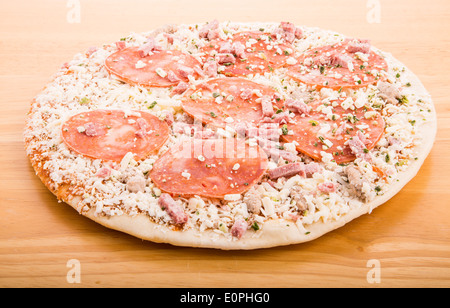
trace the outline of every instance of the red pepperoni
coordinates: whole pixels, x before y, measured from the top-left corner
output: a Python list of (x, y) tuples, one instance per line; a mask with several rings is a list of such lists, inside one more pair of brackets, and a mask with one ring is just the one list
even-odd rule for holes
[(233, 48), (229, 51), (235, 56), (235, 63), (223, 63), (226, 69), (221, 72), (228, 76), (245, 76), (251, 74), (269, 72), (284, 65), (288, 56), (293, 49), (292, 45), (278, 43), (270, 34), (258, 31), (247, 31), (234, 34), (232, 38), (225, 41), (221, 40), (212, 42), (201, 50), (207, 53), (207, 55), (218, 58), (217, 53), (220, 53), (220, 46), (228, 41), (230, 46), (236, 43), (241, 43), (244, 47), (245, 57), (239, 56)]
[[(388, 67), (384, 58), (372, 51), (367, 55), (367, 59), (361, 59), (358, 55), (347, 50), (348, 46), (345, 40), (343, 43), (315, 48), (307, 51), (297, 58), (297, 64), (288, 66), (288, 75), (294, 79), (303, 83), (320, 88), (325, 87), (334, 89), (347, 88), (356, 88), (365, 87), (371, 84), (375, 84), (379, 80), (384, 78), (382, 72), (387, 71)], [(348, 62), (351, 62), (352, 67), (346, 67)]]
[(313, 107), (308, 116), (301, 116), (297, 114), (293, 119), (294, 123), (288, 123), (283, 131), (282, 139), (287, 142), (291, 142), (295, 141), (299, 144), (296, 147), (298, 151), (307, 155), (314, 159), (318, 160), (322, 160), (321, 151), (332, 154), (336, 163), (343, 163), (353, 161), (356, 157), (347, 143), (349, 139), (354, 138), (360, 131), (365, 137), (365, 145), (368, 150), (372, 149), (380, 139), (384, 131), (385, 123), (382, 117), (379, 113), (368, 107), (364, 107), (353, 110), (345, 109), (340, 105), (341, 101), (333, 101), (328, 104), (338, 103), (338, 105), (332, 108), (332, 116), (327, 116), (321, 108), (326, 107), (324, 104), (312, 103)]
[(229, 138), (225, 139), (196, 139), (190, 138), (171, 148), (154, 163), (153, 168), (149, 175), (158, 188), (165, 192), (178, 196), (187, 196), (196, 195), (214, 198), (222, 198), (228, 194), (242, 194), (258, 182), (267, 170), (268, 159), (263, 150), (257, 146), (251, 147), (242, 139)]
[(191, 56), (180, 51), (174, 50), (153, 51), (151, 55), (141, 57), (137, 47), (130, 47), (118, 51), (110, 55), (105, 61), (105, 66), (109, 72), (117, 76), (122, 80), (128, 83), (145, 86), (164, 87), (168, 87), (176, 85), (182, 81), (188, 81), (187, 75), (189, 73), (196, 78), (199, 76), (196, 71), (200, 69), (201, 65), (196, 59)]
[[(185, 112), (206, 124), (210, 124), (218, 127), (233, 126), (239, 123), (246, 122), (257, 126), (263, 118), (263, 113), (261, 103), (261, 96), (275, 97), (276, 91), (270, 87), (255, 83), (247, 79), (236, 77), (229, 77), (212, 79), (198, 86), (196, 90), (187, 92), (182, 99), (182, 107)], [(274, 109), (283, 104), (277, 101), (274, 97), (273, 102)]]
[(91, 158), (116, 161), (120, 161), (129, 151), (135, 154), (135, 159), (142, 159), (158, 150), (165, 142), (169, 135), (169, 127), (165, 122), (150, 114), (145, 112), (137, 111), (130, 115), (126, 115), (124, 111), (118, 110), (95, 110), (77, 114), (68, 119), (62, 126), (62, 136), (63, 140), (70, 149), (78, 153)]

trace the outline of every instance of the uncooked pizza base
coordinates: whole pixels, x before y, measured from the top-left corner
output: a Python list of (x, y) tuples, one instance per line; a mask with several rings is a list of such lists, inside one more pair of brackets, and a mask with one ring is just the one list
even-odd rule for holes
[[(421, 143), (418, 147), (416, 160), (412, 161), (407, 170), (400, 173), (397, 182), (389, 185), (389, 189), (381, 195), (377, 195), (372, 201), (365, 203), (340, 216), (338, 220), (324, 222), (320, 221), (305, 225), (305, 229), (299, 229), (297, 225), (291, 221), (283, 219), (268, 219), (258, 232), (247, 232), (239, 239), (226, 237), (216, 232), (209, 230), (200, 231), (195, 229), (180, 230), (175, 226), (156, 222), (146, 214), (139, 214), (131, 216), (125, 214), (112, 216), (100, 215), (92, 208), (88, 211), (84, 211), (80, 208), (81, 200), (79, 195), (74, 196), (70, 194), (68, 185), (58, 186), (53, 182), (41, 164), (37, 163), (34, 157), (45, 156), (45, 153), (33, 152), (29, 153), (32, 164), (37, 174), (48, 189), (60, 200), (68, 204), (83, 215), (106, 227), (127, 233), (139, 238), (155, 242), (168, 243), (179, 246), (214, 248), (227, 250), (238, 249), (251, 249), (264, 248), (305, 242), (310, 241), (344, 225), (362, 215), (370, 212), (380, 205), (386, 202), (396, 194), (416, 175), (432, 148), (437, 130), (436, 111), (431, 103), (430, 110), (430, 119), (421, 129)], [(411, 80), (413, 92), (419, 95), (428, 96), (427, 92), (420, 81), (412, 72), (406, 68), (406, 79)], [(389, 54), (383, 53), (390, 62), (404, 66)]]

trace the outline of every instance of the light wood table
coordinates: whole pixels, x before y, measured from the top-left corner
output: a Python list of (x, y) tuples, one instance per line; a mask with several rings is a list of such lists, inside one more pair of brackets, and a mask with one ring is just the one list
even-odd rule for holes
[[(450, 67), (450, 2), (446, 0), (423, 1), (415, 0), (389, 1), (334, 0), (312, 1), (297, 0), (157, 1), (80, 0), (80, 20), (70, 14), (77, 1), (35, 0), (0, 1), (0, 108), (0, 287), (293, 287), (450, 287)], [(116, 40), (132, 32), (147, 31), (167, 23), (190, 23), (210, 21), (214, 18), (223, 21), (291, 21), (298, 25), (316, 26), (359, 38), (370, 38), (375, 46), (391, 53), (417, 74), (433, 97), (438, 113), (438, 132), (435, 146), (419, 173), (401, 192), (388, 202), (367, 215), (311, 243), (254, 251), (222, 251), (207, 249), (182, 248), (142, 241), (125, 234), (105, 228), (81, 216), (68, 206), (58, 202), (34, 174), (25, 154), (22, 138), (24, 121), (30, 102), (62, 64), (89, 47)], [(81, 283), (69, 283), (67, 262), (72, 259), (80, 261)], [(372, 283), (367, 279), (372, 263), (371, 259), (380, 264), (380, 283)]]

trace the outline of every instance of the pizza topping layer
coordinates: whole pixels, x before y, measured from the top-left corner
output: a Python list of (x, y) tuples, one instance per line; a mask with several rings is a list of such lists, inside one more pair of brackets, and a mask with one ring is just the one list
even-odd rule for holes
[(384, 73), (387, 69), (387, 64), (383, 57), (371, 50), (370, 45), (367, 41), (346, 39), (342, 42), (335, 44), (311, 49), (303, 53), (296, 59), (298, 63), (288, 67), (289, 70), (288, 75), (301, 82), (311, 85), (336, 89), (347, 88), (355, 88), (366, 87), (379, 81), (384, 79)]
[[(69, 192), (81, 199), (77, 207), (80, 212), (94, 211), (96, 215), (143, 215), (164, 227), (175, 225), (175, 230), (211, 230), (218, 236), (233, 240), (248, 236), (260, 236), (267, 221), (280, 220), (287, 225), (295, 225), (301, 233), (307, 234), (310, 224), (337, 220), (350, 211), (386, 193), (416, 159), (421, 140), (421, 127), (429, 122), (432, 106), (429, 95), (416, 92), (417, 86), (406, 68), (363, 40), (349, 39), (339, 34), (308, 27), (299, 28), (288, 22), (247, 24), (213, 22), (199, 25), (169, 26), (151, 33), (131, 34), (117, 42), (77, 55), (67, 63), (33, 103), (25, 136), (27, 151), (35, 168), (48, 174), (53, 190), (69, 184)], [(232, 147), (223, 146), (231, 139)]]
[(228, 78), (222, 78), (212, 79), (204, 83), (198, 85), (195, 91), (189, 91), (185, 93), (182, 102), (182, 108), (189, 115), (205, 124), (210, 124), (217, 127), (222, 127), (229, 126), (234, 127), (241, 123), (257, 126), (263, 120), (265, 116), (274, 114), (273, 108), (277, 105), (281, 106), (281, 102), (276, 102), (275, 96), (276, 92), (270, 87), (261, 85), (243, 78), (237, 77), (230, 77)]
[[(111, 74), (114, 74), (127, 83), (145, 86), (162, 87), (168, 87), (176, 85), (181, 82), (185, 82), (189, 80), (189, 75), (196, 79), (199, 75), (197, 71), (201, 70), (201, 65), (196, 59), (189, 55), (176, 50), (160, 50), (150, 46), (148, 42), (139, 48), (135, 47), (130, 47), (122, 49), (110, 55), (105, 61), (105, 66)], [(154, 46), (152, 42), (151, 46)]]
[(295, 113), (290, 122), (285, 125), (287, 133), (282, 135), (283, 139), (288, 142), (296, 142), (297, 146), (297, 150), (317, 160), (321, 160), (323, 152), (331, 154), (336, 163), (343, 163), (352, 161), (358, 156), (367, 154), (376, 144), (381, 137), (384, 131), (385, 125), (383, 118), (379, 113), (370, 107), (364, 106), (357, 108), (352, 104), (348, 105), (347, 101), (352, 99), (348, 98), (345, 100), (332, 100), (325, 103), (319, 102), (313, 102), (308, 105), (311, 109), (308, 115)]
[(129, 152), (133, 154), (137, 160), (144, 158), (155, 151), (164, 144), (169, 135), (169, 128), (167, 124), (149, 113), (138, 111), (128, 114), (120, 110), (95, 110), (77, 114), (68, 119), (62, 126), (62, 139), (70, 149), (82, 155), (96, 159), (119, 161)]
[[(251, 74), (258, 73), (269, 72), (284, 65), (293, 49), (291, 45), (274, 39), (272, 34), (261, 31), (247, 31), (234, 34), (225, 40), (215, 40), (204, 46), (201, 51), (205, 53), (207, 58), (207, 63), (214, 61), (218, 63), (221, 67), (220, 72), (225, 75), (230, 76), (245, 76)], [(288, 31), (283, 30), (277, 34), (283, 37), (290, 36)]]
[(183, 140), (179, 145), (173, 147), (164, 154), (154, 163), (153, 168), (149, 176), (159, 189), (176, 195), (191, 196), (196, 195), (215, 198), (233, 197), (232, 195), (241, 194), (246, 191), (259, 181), (266, 171), (268, 159), (263, 150), (257, 147), (251, 147), (242, 140), (233, 138), (223, 139), (200, 139), (191, 138)]

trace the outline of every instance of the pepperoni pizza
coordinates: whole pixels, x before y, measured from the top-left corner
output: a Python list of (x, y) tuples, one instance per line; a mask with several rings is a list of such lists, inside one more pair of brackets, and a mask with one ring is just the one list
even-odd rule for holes
[(312, 240), (372, 210), (396, 194), (417, 172), (432, 147), (436, 130), (436, 116), (431, 98), (416, 76), (393, 56), (374, 47), (369, 41), (315, 28), (299, 27), (290, 22), (272, 23), (221, 23), (215, 21), (194, 25), (169, 25), (157, 30), (140, 34), (134, 33), (115, 42), (80, 53), (62, 67), (45, 89), (34, 98), (27, 120), (24, 136), (27, 153), (37, 174), (49, 190), (80, 213), (103, 225), (147, 240), (185, 246), (231, 249), (252, 249), (299, 243)]

